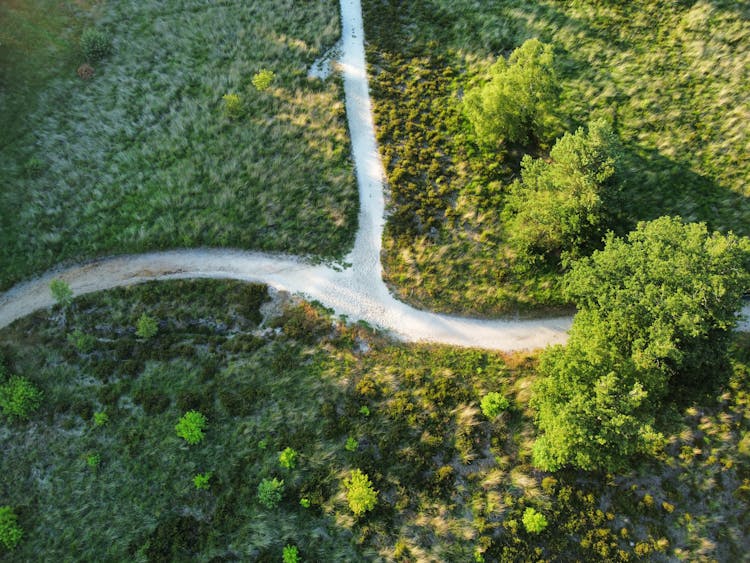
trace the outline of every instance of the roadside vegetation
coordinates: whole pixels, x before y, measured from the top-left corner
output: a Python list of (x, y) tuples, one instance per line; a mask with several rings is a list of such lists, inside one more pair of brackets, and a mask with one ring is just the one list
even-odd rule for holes
[[(534, 415), (528, 403), (537, 379), (537, 355), (507, 356), (475, 350), (395, 343), (366, 327), (335, 320), (321, 307), (277, 295), (271, 300), (264, 286), (223, 281), (194, 280), (151, 283), (82, 297), (22, 319), (0, 332), (1, 384), (22, 376), (39, 392), (24, 418), (0, 415), (0, 560), (68, 559), (151, 561), (186, 560), (302, 561), (439, 560), (462, 561), (535, 560), (635, 561), (646, 558), (675, 558), (693, 561), (739, 560), (747, 553), (750, 497), (750, 341), (740, 334), (731, 344), (729, 377), (715, 392), (694, 400), (688, 394), (656, 412), (654, 424), (664, 435), (664, 448), (640, 456), (616, 473), (577, 470), (569, 466), (549, 474), (533, 467)], [(158, 330), (147, 337), (137, 335), (142, 318), (152, 319)]]
[[(562, 292), (562, 275), (577, 251), (584, 255), (600, 247), (607, 229), (623, 236), (639, 222), (666, 215), (707, 222), (710, 229), (747, 235), (750, 222), (747, 149), (750, 144), (747, 127), (750, 51), (747, 3), (730, 0), (683, 2), (640, 0), (629, 2), (577, 2), (501, 0), (494, 2), (364, 0), (363, 5), (377, 132), (389, 183), (390, 201), (383, 256), (386, 279), (402, 299), (426, 308), (485, 315), (550, 312), (569, 304)], [(572, 144), (562, 151), (563, 135), (589, 135), (593, 123), (602, 132), (605, 167), (595, 170), (579, 167), (573, 174), (586, 182), (582, 191), (576, 181), (560, 182), (553, 177), (571, 177), (569, 165), (583, 153)], [(561, 163), (553, 151), (567, 153), (567, 163)], [(547, 226), (557, 225), (549, 237)]]
[(54, 265), (108, 254), (190, 246), (217, 246), (276, 251), (330, 258), (342, 256), (351, 244), (356, 227), (357, 191), (350, 158), (341, 80), (336, 76), (323, 80), (306, 78), (309, 65), (340, 38), (338, 3), (334, 0), (308, 2), (265, 0), (254, 2), (189, 0), (174, 6), (154, 1), (105, 2), (33, 0), (29, 2), (4, 2), (0, 8), (0, 156), (4, 168), (0, 184), (0, 290)]

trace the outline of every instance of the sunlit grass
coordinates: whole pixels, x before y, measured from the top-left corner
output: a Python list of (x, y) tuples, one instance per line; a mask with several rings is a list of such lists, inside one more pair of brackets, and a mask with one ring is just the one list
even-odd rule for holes
[[(66, 22), (67, 43), (57, 48), (69, 59), (80, 62), (76, 28), (93, 21), (113, 37), (114, 53), (95, 66), (94, 78), (84, 82), (75, 75), (75, 65), (35, 83), (34, 103), (23, 105), (24, 90), (11, 81), (4, 108), (21, 103), (23, 120), (6, 122), (14, 134), (11, 142), (0, 148), (4, 172), (0, 185), (0, 288), (63, 261), (79, 260), (103, 254), (185, 246), (226, 246), (332, 257), (341, 256), (353, 239), (357, 212), (356, 189), (350, 160), (341, 81), (336, 76), (324, 81), (307, 79), (307, 67), (339, 37), (338, 3), (332, 0), (309, 3), (265, 1), (249, 3), (235, 1), (211, 2), (194, 0), (167, 7), (159, 2), (107, 3), (92, 13), (80, 7)], [(253, 75), (263, 68), (276, 73), (271, 89), (259, 93), (251, 83)], [(237, 92), (243, 103), (241, 115), (233, 119), (225, 115), (222, 96)]]

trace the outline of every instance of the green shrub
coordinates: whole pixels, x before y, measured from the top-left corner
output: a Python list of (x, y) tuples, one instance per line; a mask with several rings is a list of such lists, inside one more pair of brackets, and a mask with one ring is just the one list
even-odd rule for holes
[(252, 79), (252, 83), (258, 91), (263, 91), (269, 88), (274, 79), (275, 75), (273, 71), (267, 69), (263, 69), (255, 74)]
[(75, 329), (73, 332), (67, 335), (68, 342), (76, 348), (79, 352), (83, 354), (91, 352), (96, 344), (96, 340), (94, 336), (85, 333), (79, 329)]
[(149, 339), (156, 335), (158, 331), (158, 324), (156, 320), (145, 313), (143, 313), (137, 322), (136, 329), (136, 335), (140, 338)]
[(359, 412), (361, 414), (366, 417), (368, 417), (370, 414), (370, 410), (368, 406), (364, 405), (360, 407)]
[(211, 476), (212, 476), (212, 472), (207, 472), (205, 473), (196, 474), (193, 478), (193, 483), (196, 489), (201, 490), (206, 490), (209, 488)]
[(31, 413), (40, 406), (42, 398), (42, 392), (37, 389), (28, 379), (20, 376), (12, 376), (8, 381), (0, 387), (0, 408), (5, 416), (21, 419), (27, 419)]
[(350, 452), (353, 452), (357, 450), (358, 446), (358, 441), (354, 438), (353, 437), (349, 436), (345, 444), (345, 449)]
[(112, 44), (111, 39), (105, 32), (91, 28), (87, 28), (82, 34), (80, 40), (80, 46), (87, 61), (92, 62), (97, 61), (109, 55), (112, 51)]
[(378, 491), (374, 490), (371, 482), (368, 476), (359, 469), (351, 470), (349, 478), (344, 479), (343, 483), (350, 508), (355, 515), (359, 516), (363, 514), (367, 511), (373, 509), (377, 502)]
[(300, 499), (300, 505), (305, 508), (309, 508), (311, 506), (311, 502), (309, 498), (305, 497), (304, 497)]
[(107, 413), (102, 411), (103, 412), (98, 412), (94, 413), (93, 418), (93, 422), (95, 427), (101, 427), (106, 425), (109, 421), (109, 417)]
[(101, 458), (100, 454), (96, 453), (91, 453), (86, 456), (86, 465), (92, 470), (97, 470), (101, 463)]
[(11, 550), (19, 543), (23, 535), (23, 531), (17, 523), (17, 517), (10, 506), (2, 506), (0, 509), (0, 543), (2, 543), (6, 549)]
[(299, 563), (299, 558), (298, 549), (296, 546), (288, 545), (283, 548), (283, 563)]
[(482, 399), (480, 404), (482, 413), (489, 419), (493, 419), (509, 407), (509, 402), (507, 398), (500, 393), (496, 392), (488, 392)]
[(205, 416), (201, 413), (197, 411), (189, 411), (184, 414), (175, 427), (177, 435), (185, 440), (189, 444), (196, 444), (200, 442), (204, 439), (204, 435), (203, 430), (207, 421)]
[(274, 478), (272, 479), (263, 479), (258, 486), (257, 496), (260, 503), (267, 508), (271, 509), (277, 506), (282, 497), (284, 489), (284, 481)]
[(293, 448), (287, 447), (280, 453), (279, 458), (279, 462), (282, 467), (286, 469), (293, 469), (296, 464), (298, 454)]
[(527, 532), (532, 533), (539, 533), (547, 527), (548, 523), (544, 515), (536, 511), (534, 508), (528, 507), (523, 514), (522, 521)]
[(73, 293), (68, 283), (61, 279), (53, 279), (49, 285), (51, 293), (56, 302), (63, 307), (67, 307), (72, 301), (73, 297)]
[(223, 109), (226, 116), (231, 119), (236, 119), (242, 116), (243, 110), (242, 101), (239, 95), (234, 93), (228, 93), (222, 97), (224, 104)]

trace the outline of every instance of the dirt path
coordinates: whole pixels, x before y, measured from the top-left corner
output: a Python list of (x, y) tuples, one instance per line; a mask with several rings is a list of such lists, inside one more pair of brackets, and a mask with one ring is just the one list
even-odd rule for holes
[(359, 228), (353, 249), (344, 261), (352, 266), (342, 270), (322, 265), (313, 265), (295, 257), (233, 250), (213, 249), (180, 250), (115, 257), (48, 273), (37, 279), (18, 285), (0, 297), (0, 328), (25, 315), (53, 304), (48, 283), (56, 277), (66, 280), (76, 295), (145, 281), (195, 277), (208, 278), (228, 278), (260, 282), (316, 300), (353, 320), (361, 320), (386, 329), (406, 341), (427, 341), (508, 351), (537, 348), (564, 342), (571, 323), (571, 317), (532, 320), (505, 320), (489, 321), (447, 316), (417, 310), (393, 298), (382, 281), (382, 267), (379, 259), (384, 218), (383, 169), (376, 143), (366, 72), (360, 0), (341, 0), (343, 54), (340, 62), (343, 71), (347, 113), (360, 197)]

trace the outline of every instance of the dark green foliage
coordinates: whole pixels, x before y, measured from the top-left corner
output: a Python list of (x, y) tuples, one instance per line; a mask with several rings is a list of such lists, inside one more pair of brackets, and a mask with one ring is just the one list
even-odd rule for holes
[(81, 329), (76, 329), (67, 335), (68, 342), (77, 349), (77, 351), (83, 354), (89, 353), (93, 350), (97, 340), (91, 335), (84, 333)]
[(521, 163), (521, 179), (511, 186), (505, 209), (508, 237), (508, 242), (518, 254), (520, 260), (532, 261), (540, 256), (558, 258), (575, 259), (599, 244), (609, 218), (615, 213), (616, 187), (613, 177), (621, 159), (621, 150), (619, 142), (609, 126), (602, 120), (590, 124), (587, 131), (580, 127), (573, 135), (567, 133), (556, 142), (550, 153), (549, 159), (534, 159), (526, 154)]
[(284, 490), (284, 480), (279, 480), (275, 478), (270, 479), (263, 479), (259, 484), (257, 490), (257, 497), (260, 504), (269, 509), (273, 509), (278, 505), (282, 498)]
[(653, 428), (654, 416), (666, 398), (677, 399), (685, 392), (695, 395), (696, 388), (709, 389), (725, 380), (728, 372), (728, 350), (742, 295), (750, 281), (748, 270), (750, 243), (745, 239), (709, 232), (704, 224), (683, 224), (679, 218), (666, 217), (641, 225), (625, 239), (609, 234), (604, 249), (575, 264), (567, 278), (566, 290), (579, 306), (567, 346), (551, 348), (543, 354), (539, 372), (546, 377), (537, 384), (534, 401), (538, 411), (538, 425), (543, 434), (534, 446), (534, 462), (540, 467), (552, 471), (569, 464), (585, 469), (619, 470), (634, 453), (653, 453), (662, 440)]
[(33, 412), (38, 409), (41, 404), (43, 394), (31, 381), (26, 378), (21, 376), (13, 375), (5, 382), (0, 385), (0, 410), (6, 417), (18, 419), (28, 419)]
[(495, 148), (504, 142), (526, 144), (530, 141), (544, 141), (549, 133), (560, 91), (554, 65), (553, 46), (531, 38), (511, 53), (507, 61), (501, 57), (491, 68), (487, 82), (466, 92), (464, 108), (481, 144)]
[(80, 40), (80, 47), (87, 61), (92, 62), (97, 62), (112, 53), (112, 41), (108, 34), (100, 30), (92, 28), (88, 28), (83, 31)]
[(6, 550), (13, 550), (20, 541), (23, 536), (23, 531), (17, 521), (17, 517), (11, 506), (0, 506), (0, 542)]

